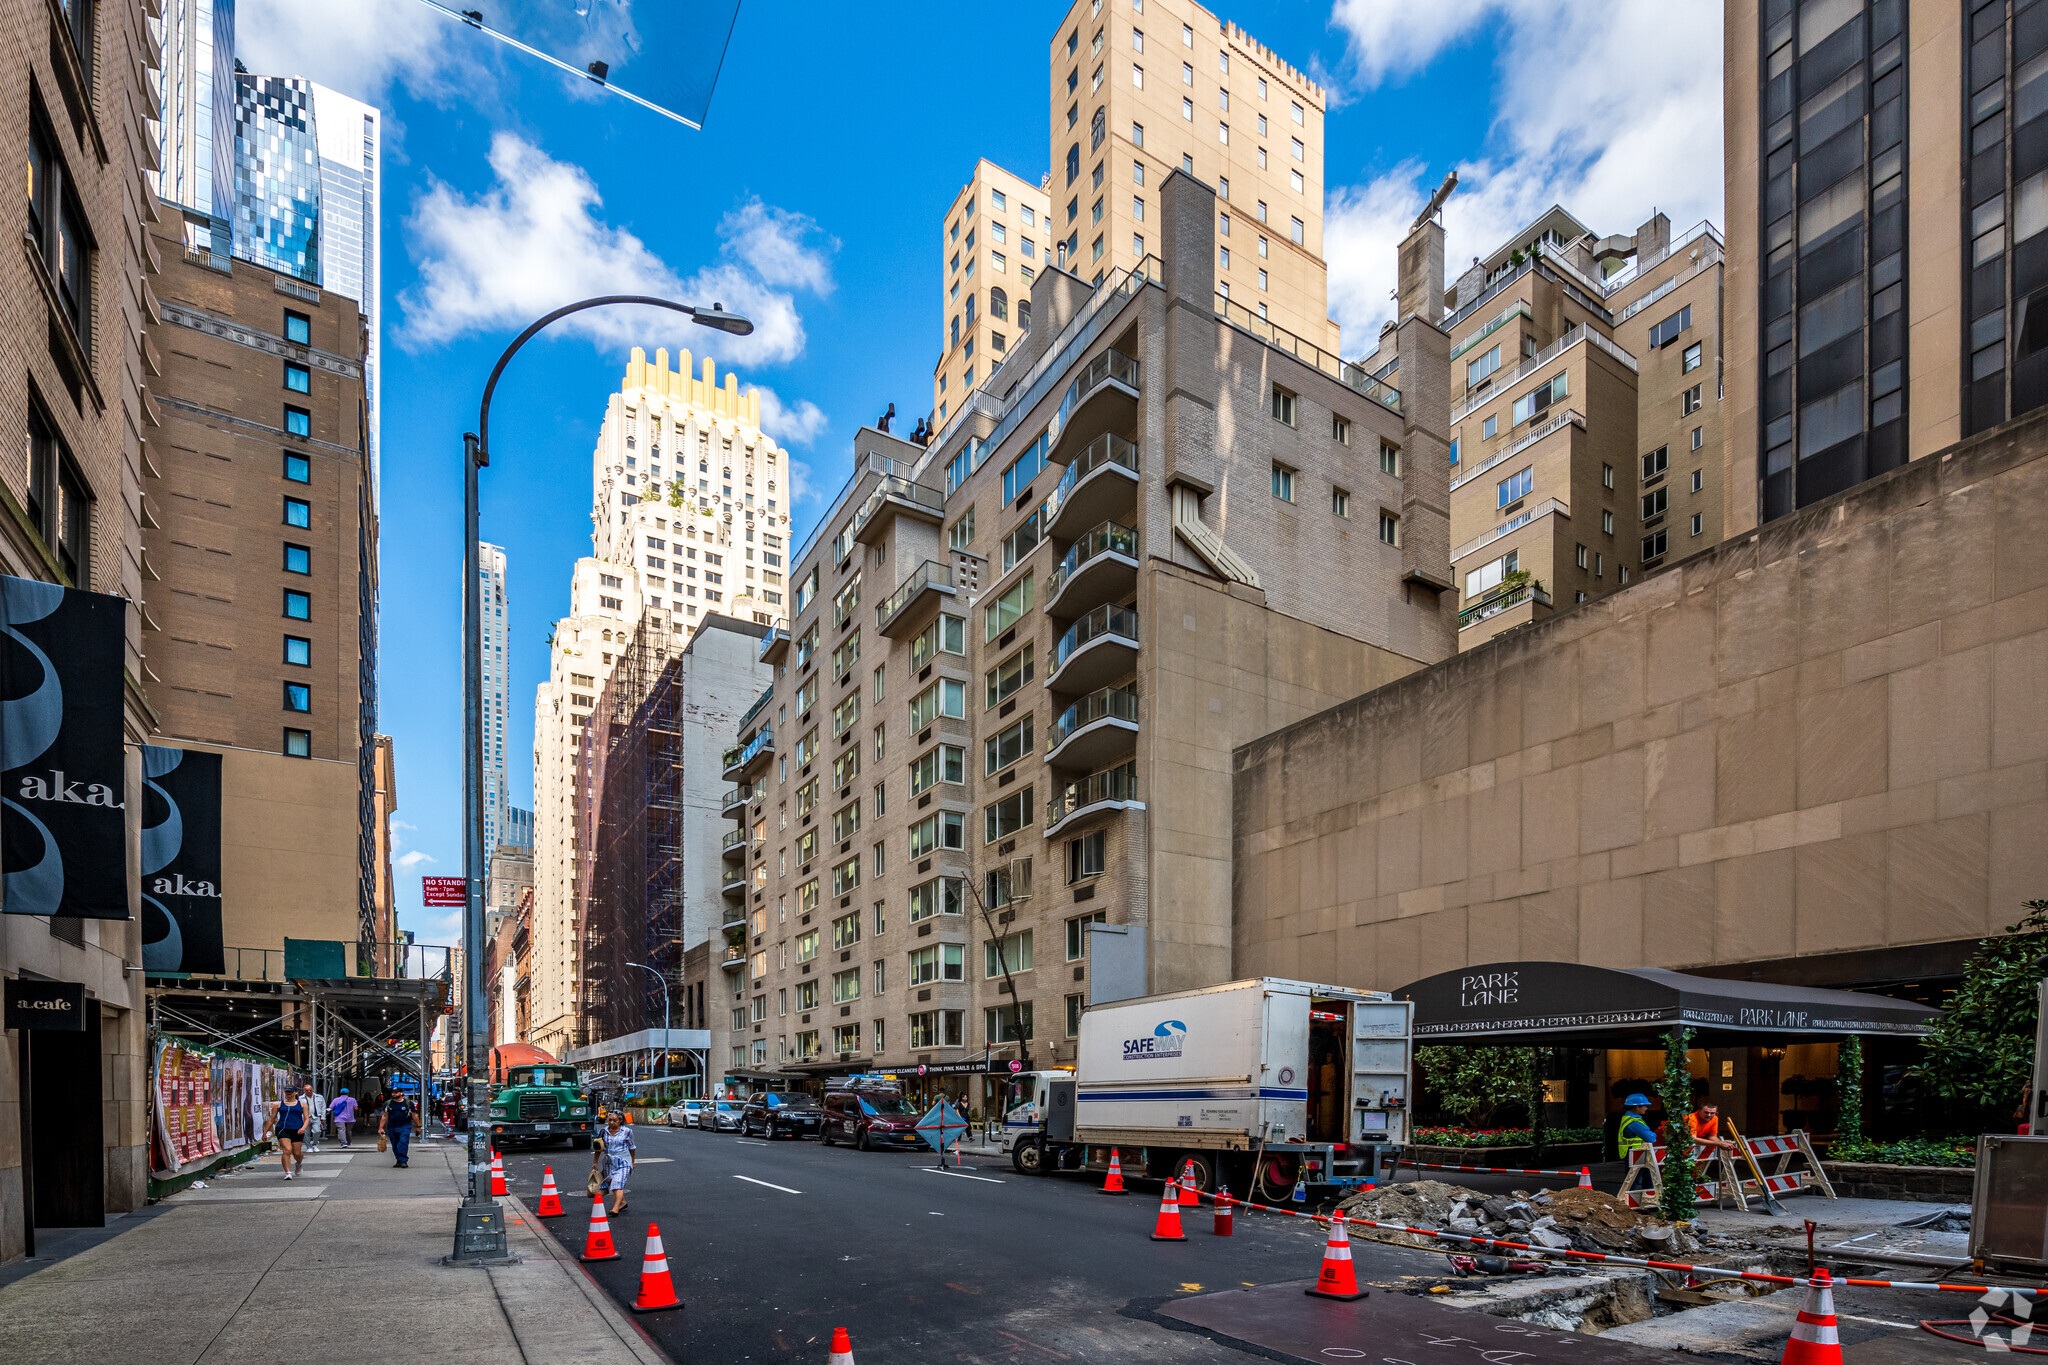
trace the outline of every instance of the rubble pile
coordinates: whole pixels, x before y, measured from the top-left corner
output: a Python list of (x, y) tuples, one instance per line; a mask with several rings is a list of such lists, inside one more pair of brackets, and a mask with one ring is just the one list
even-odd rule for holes
[[(1365, 1190), (1346, 1198), (1340, 1206), (1351, 1217), (1508, 1240), (1556, 1250), (1569, 1249), (1661, 1258), (1697, 1249), (1691, 1234), (1602, 1192), (1585, 1188), (1489, 1195), (1439, 1181), (1418, 1182)], [(1415, 1235), (1377, 1231), (1369, 1234), (1405, 1244), (1443, 1250), (1445, 1243)]]

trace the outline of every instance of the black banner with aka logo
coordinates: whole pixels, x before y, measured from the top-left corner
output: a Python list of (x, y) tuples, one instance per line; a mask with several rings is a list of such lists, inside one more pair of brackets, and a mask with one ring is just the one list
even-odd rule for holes
[(0, 577), (0, 872), (4, 872), (4, 911), (9, 914), (130, 919), (126, 882), (123, 723), (123, 659), (127, 600), (30, 579)]
[(222, 761), (220, 754), (158, 746), (142, 747), (144, 773), (141, 854), (144, 965), (149, 972), (220, 973), (225, 971), (222, 922), (221, 831)]

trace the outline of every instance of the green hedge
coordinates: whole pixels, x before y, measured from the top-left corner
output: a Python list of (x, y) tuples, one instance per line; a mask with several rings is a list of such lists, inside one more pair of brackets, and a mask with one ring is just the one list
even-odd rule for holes
[[(1457, 1148), (1525, 1147), (1533, 1145), (1533, 1132), (1528, 1128), (1471, 1129), (1448, 1127), (1422, 1127), (1415, 1130), (1413, 1145)], [(1563, 1128), (1550, 1130), (1546, 1136), (1551, 1145), (1595, 1143), (1602, 1141), (1601, 1129), (1593, 1128)]]
[(1969, 1168), (1976, 1165), (1976, 1144), (1972, 1137), (1909, 1139), (1885, 1142), (1867, 1140), (1837, 1141), (1829, 1146), (1828, 1160), (1912, 1166)]

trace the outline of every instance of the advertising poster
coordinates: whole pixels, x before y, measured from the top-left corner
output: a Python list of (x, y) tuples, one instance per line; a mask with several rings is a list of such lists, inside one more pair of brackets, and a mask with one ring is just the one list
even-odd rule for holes
[(125, 600), (29, 579), (0, 576), (0, 774), (0, 870), (5, 872), (5, 913), (117, 919), (130, 919), (125, 880), (123, 716), (122, 707)]
[(221, 831), (222, 761), (218, 754), (159, 746), (143, 746), (143, 809), (140, 841), (144, 964), (150, 972), (217, 974), (226, 972), (222, 925)]
[(152, 1168), (158, 1176), (177, 1175), (190, 1165), (247, 1147), (260, 1140), (270, 1101), (276, 1098), (285, 1073), (281, 1067), (168, 1040), (159, 1040), (154, 1051), (152, 1081), (155, 1115)]

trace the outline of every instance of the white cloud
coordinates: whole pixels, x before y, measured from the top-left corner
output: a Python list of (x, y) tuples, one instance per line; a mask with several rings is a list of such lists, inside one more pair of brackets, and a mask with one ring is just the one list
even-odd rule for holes
[[(1487, 254), (1556, 203), (1601, 235), (1631, 232), (1656, 210), (1669, 215), (1675, 233), (1722, 215), (1721, 18), (1717, 5), (1650, 6), (1635, 0), (1573, 0), (1542, 6), (1517, 0), (1440, 0), (1413, 5), (1386, 0), (1340, 0), (1331, 22), (1348, 33), (1358, 80), (1370, 84), (1413, 69), (1488, 22), (1499, 53), (1492, 83), (1495, 116), (1483, 151), (1456, 164), (1461, 183), (1444, 210), (1447, 273), (1453, 280), (1473, 257)], [(1381, 321), (1392, 316), (1396, 246), (1447, 169), (1410, 160), (1363, 184), (1333, 188), (1326, 209), (1325, 231), (1332, 315), (1345, 326), (1347, 353), (1368, 352)], [(1383, 108), (1401, 95), (1381, 94)]]
[(240, 0), (235, 14), (237, 56), (252, 72), (306, 77), (365, 102), (380, 103), (393, 84), (402, 84), (417, 97), (442, 101), (459, 94), (472, 101), (480, 97), (479, 83), (489, 80), (477, 44), (463, 40), (482, 38), (416, 0), (348, 0), (345, 4), (319, 0)]
[(394, 867), (409, 873), (424, 863), (434, 863), (438, 861), (422, 850), (415, 849), (405, 852), (394, 859)]
[[(407, 221), (408, 247), (418, 263), (419, 283), (399, 296), (405, 319), (400, 340), (410, 348), (423, 348), (479, 331), (512, 333), (553, 308), (580, 298), (609, 294), (645, 294), (707, 305), (716, 302), (753, 320), (755, 332), (745, 339), (690, 328), (685, 342), (697, 353), (714, 351), (726, 366), (783, 363), (802, 353), (806, 338), (795, 293), (823, 294), (831, 290), (830, 256), (837, 246), (806, 217), (751, 201), (722, 219), (720, 259), (683, 280), (631, 230), (611, 225), (597, 214), (604, 201), (584, 168), (554, 159), (514, 133), (495, 133), (488, 157), (495, 183), (472, 199), (439, 179), (420, 197)], [(610, 306), (567, 318), (555, 328), (614, 345), (643, 344), (674, 331), (678, 318), (656, 310)]]
[(823, 430), (829, 421), (822, 410), (809, 400), (798, 400), (793, 404), (785, 403), (775, 391), (765, 386), (752, 386), (761, 400), (761, 428), (784, 446), (809, 445)]

